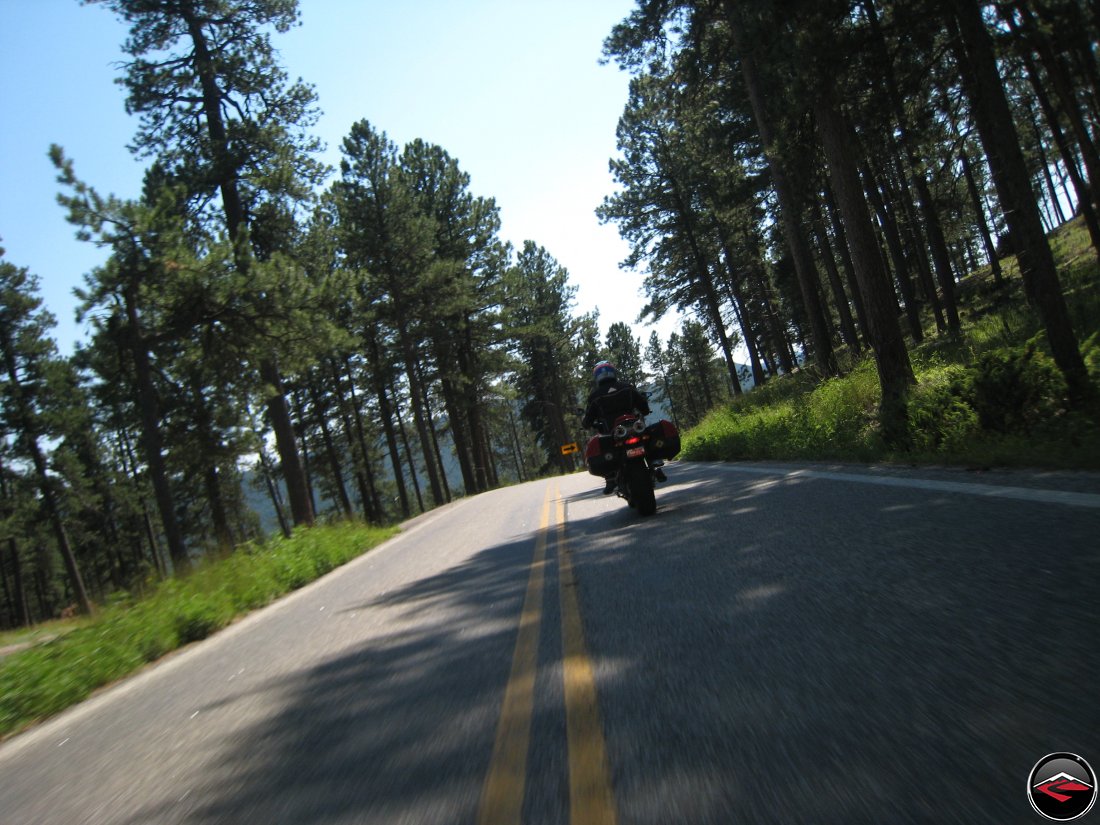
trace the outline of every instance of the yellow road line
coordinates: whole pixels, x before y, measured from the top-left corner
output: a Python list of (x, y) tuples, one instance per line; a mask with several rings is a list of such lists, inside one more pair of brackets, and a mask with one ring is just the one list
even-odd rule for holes
[(517, 637), (510, 676), (506, 687), (489, 771), (483, 786), (477, 821), (480, 825), (507, 825), (520, 822), (526, 779), (526, 767), (529, 744), (543, 597), (545, 557), (552, 497), (558, 495), (548, 483)]
[(574, 825), (614, 825), (617, 821), (605, 743), (599, 715), (593, 669), (587, 653), (574, 578), (565, 537), (564, 501), (557, 500), (557, 543), (563, 643), (563, 670), (568, 752), (570, 799), (570, 822)]

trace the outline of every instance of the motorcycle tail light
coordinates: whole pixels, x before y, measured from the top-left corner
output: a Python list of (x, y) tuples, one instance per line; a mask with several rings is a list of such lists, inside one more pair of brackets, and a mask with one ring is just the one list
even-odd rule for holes
[(624, 443), (628, 445), (634, 445), (640, 443), (642, 439), (638, 437), (634, 436), (626, 439)]

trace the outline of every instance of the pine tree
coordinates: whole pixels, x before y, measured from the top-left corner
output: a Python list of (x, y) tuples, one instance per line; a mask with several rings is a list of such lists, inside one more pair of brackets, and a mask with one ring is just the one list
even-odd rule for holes
[(422, 375), (421, 344), (425, 337), (424, 320), (431, 317), (428, 274), (433, 260), (433, 222), (419, 210), (410, 183), (399, 166), (396, 145), (364, 120), (354, 124), (342, 147), (341, 178), (333, 188), (340, 217), (341, 242), (350, 267), (363, 271), (361, 300), (375, 307), (376, 317), (392, 335), (392, 340), (380, 340), (373, 329), (363, 335), (374, 339), (373, 346), (392, 345), (404, 369), (412, 412), (433, 500), (437, 506), (445, 502), (441, 468), (433, 453), (433, 426), (425, 406), (426, 395)]
[(571, 314), (576, 288), (569, 284), (567, 271), (542, 247), (527, 240), (514, 265), (504, 274), (504, 325), (521, 364), (518, 369), (517, 383), (522, 403), (522, 415), (543, 446), (546, 456), (546, 467), (556, 466), (559, 472), (571, 472), (575, 467), (573, 455), (561, 455), (560, 447), (575, 440), (577, 427), (572, 412), (577, 405), (583, 384), (579, 372), (581, 353), (579, 349), (578, 326)]
[(63, 492), (51, 472), (48, 459), (42, 440), (59, 434), (60, 417), (66, 412), (58, 407), (59, 384), (66, 366), (57, 356), (56, 346), (48, 332), (56, 321), (42, 307), (41, 299), (37, 295), (37, 280), (27, 272), (4, 260), (0, 249), (0, 409), (0, 431), (12, 434), (15, 457), (31, 461), (35, 480), (60, 553), (65, 564), (73, 594), (81, 611), (89, 615), (93, 610), (69, 535), (63, 504)]
[(960, 0), (950, 5), (948, 21), (957, 27), (956, 55), (973, 114), (1008, 223), (1028, 296), (1043, 319), (1054, 360), (1065, 377), (1070, 395), (1079, 404), (1094, 395), (1067, 309), (1052, 252), (1046, 238), (1002, 82), (998, 72), (990, 37), (982, 18), (980, 5), (972, 0)]
[(609, 327), (606, 339), (606, 349), (608, 356), (615, 365), (622, 379), (637, 386), (643, 385), (648, 377), (644, 370), (640, 341), (633, 333), (630, 327), (622, 322), (616, 322)]
[[(285, 33), (297, 20), (296, 3), (285, 0), (258, 0), (228, 4), (215, 0), (89, 0), (102, 3), (132, 25), (124, 49), (132, 57), (122, 81), (128, 90), (127, 109), (142, 116), (134, 147), (139, 154), (155, 158), (187, 188), (188, 201), (196, 207), (198, 220), (214, 217), (202, 212), (214, 191), (221, 196), (220, 222), (233, 244), (235, 266), (246, 279), (251, 273), (255, 251), (250, 245), (249, 232), (263, 204), (304, 199), (323, 171), (312, 157), (320, 145), (304, 131), (315, 121), (314, 90), (300, 82), (289, 85), (285, 72), (278, 66), (266, 27)], [(313, 514), (276, 355), (267, 348), (257, 361), (258, 372), (269, 389), (266, 398), (296, 523), (312, 524)]]

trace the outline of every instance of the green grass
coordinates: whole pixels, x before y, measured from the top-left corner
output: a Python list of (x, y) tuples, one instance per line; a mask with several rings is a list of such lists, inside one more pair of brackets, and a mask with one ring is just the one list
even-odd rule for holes
[[(127, 675), (185, 644), (203, 639), (239, 617), (303, 585), (372, 548), (396, 533), (396, 528), (376, 528), (354, 523), (338, 523), (297, 531), (290, 539), (276, 538), (261, 544), (247, 544), (225, 559), (204, 562), (189, 576), (165, 581), (149, 596), (137, 601), (118, 599), (91, 619), (83, 619), (55, 629), (43, 641), (0, 660), (0, 737), (20, 730), (88, 697), (95, 690)], [(8, 643), (37, 641), (32, 633)]]
[(30, 626), (0, 631), (0, 650), (11, 646), (25, 646), (43, 643), (87, 624), (87, 618), (80, 616), (70, 618), (56, 619)]
[[(958, 284), (963, 331), (961, 341), (937, 336), (930, 319), (924, 342), (910, 349), (916, 383), (908, 398), (909, 449), (889, 450), (880, 435), (877, 417), (880, 394), (874, 362), (869, 355), (851, 365), (844, 376), (820, 382), (810, 371), (778, 378), (712, 411), (701, 423), (684, 434), (682, 457), (691, 460), (809, 460), (878, 461), (987, 467), (1002, 466), (1084, 469), (1100, 469), (1100, 420), (1095, 411), (1072, 410), (1067, 403), (1065, 382), (1050, 357), (1043, 328), (1026, 304), (1015, 260), (1003, 262), (1008, 285), (997, 290), (988, 268), (973, 273)], [(1061, 228), (1051, 239), (1069, 309), (1094, 386), (1100, 388), (1100, 267), (1080, 220)]]

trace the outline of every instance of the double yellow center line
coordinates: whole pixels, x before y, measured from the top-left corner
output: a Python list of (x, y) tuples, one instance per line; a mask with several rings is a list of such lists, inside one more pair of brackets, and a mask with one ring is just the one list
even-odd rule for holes
[[(606, 751), (599, 714), (593, 670), (586, 649), (575, 584), (565, 536), (565, 508), (556, 483), (547, 486), (508, 684), (505, 691), (490, 768), (483, 787), (478, 814), (478, 825), (501, 825), (520, 822), (524, 797), (545, 578), (546, 550), (551, 533), (556, 534), (562, 623), (564, 700), (565, 704), (570, 796), (570, 822), (574, 825), (613, 825), (617, 822)], [(554, 516), (553, 529), (550, 524), (552, 511)]]

